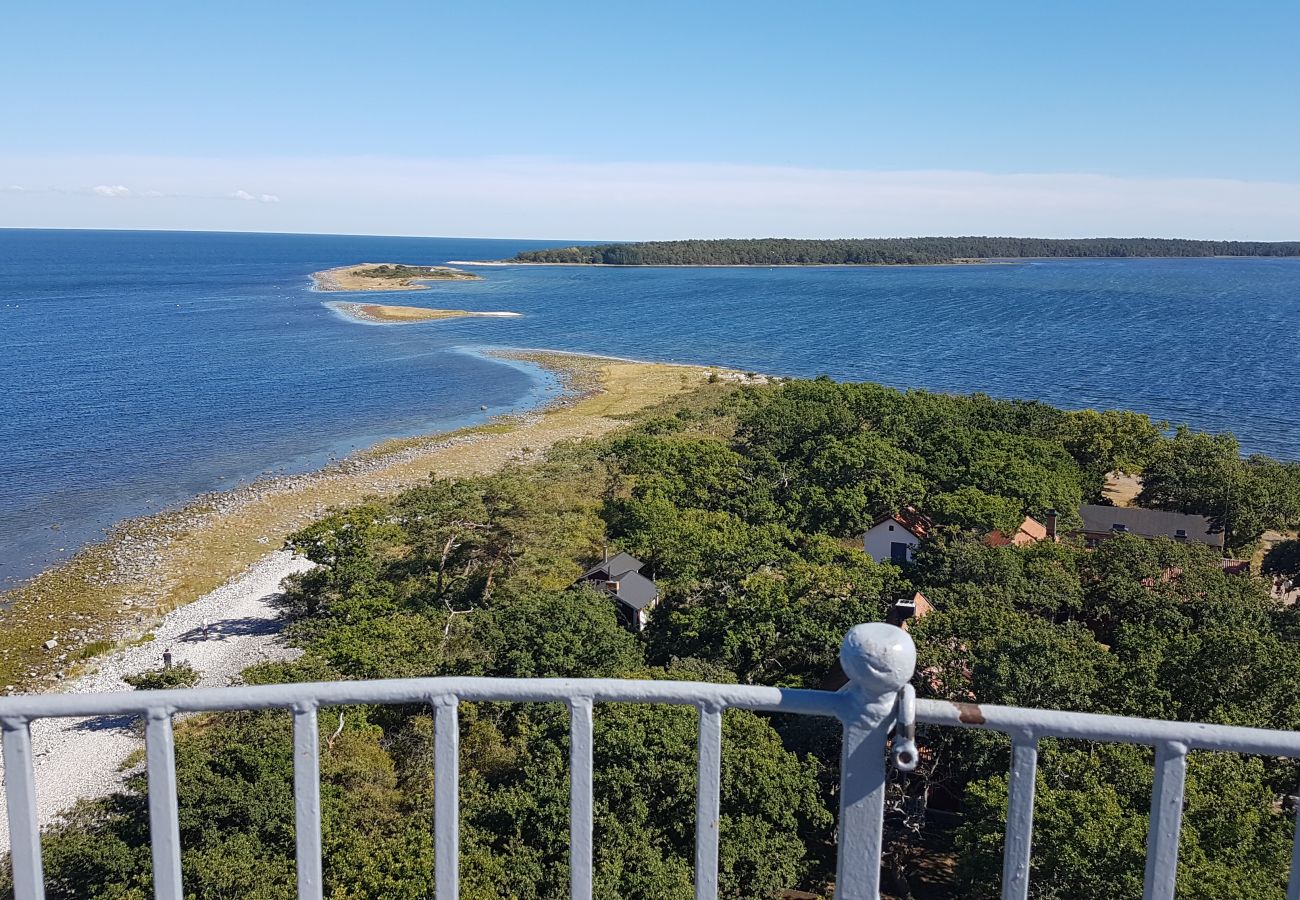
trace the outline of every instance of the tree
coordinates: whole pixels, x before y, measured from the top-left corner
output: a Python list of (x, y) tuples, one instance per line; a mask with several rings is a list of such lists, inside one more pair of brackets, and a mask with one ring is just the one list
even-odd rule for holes
[(1085, 497), (1092, 503), (1100, 500), (1107, 475), (1113, 471), (1140, 473), (1145, 469), (1163, 440), (1164, 423), (1155, 424), (1145, 415), (1127, 411), (1110, 411), (1082, 410), (1065, 414), (1059, 430), (1060, 441), (1078, 464), (1083, 473)]
[(1015, 534), (1024, 518), (1023, 510), (1018, 502), (1005, 497), (991, 495), (973, 486), (964, 486), (955, 491), (938, 493), (928, 497), (925, 504), (927, 515), (938, 523), (952, 525), (960, 529), (974, 531), (984, 534), (996, 530), (1007, 536)]
[(1262, 568), (1263, 574), (1278, 575), (1295, 580), (1300, 580), (1300, 539), (1293, 538), (1279, 542), (1273, 545), (1265, 555)]

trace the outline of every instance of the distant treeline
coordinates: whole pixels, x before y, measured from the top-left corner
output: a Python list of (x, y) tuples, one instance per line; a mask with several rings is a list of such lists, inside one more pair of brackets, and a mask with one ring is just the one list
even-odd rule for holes
[(813, 265), (932, 264), (971, 259), (1030, 258), (1051, 257), (1092, 258), (1253, 256), (1300, 257), (1300, 242), (1254, 242), (1135, 238), (1055, 239), (987, 237), (925, 237), (909, 238), (806, 240), (777, 238), (664, 241), (565, 247), (521, 252), (514, 257), (515, 262), (623, 265)]

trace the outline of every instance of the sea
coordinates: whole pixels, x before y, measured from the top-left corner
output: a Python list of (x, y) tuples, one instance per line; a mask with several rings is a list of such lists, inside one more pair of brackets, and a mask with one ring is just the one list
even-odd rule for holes
[(326, 304), (359, 296), (314, 291), (310, 272), (365, 261), (423, 264), (508, 258), (519, 250), (573, 244), (565, 241), (168, 232), (0, 229), (0, 587), (11, 585), (70, 555), (120, 520), (176, 506), (203, 492), (233, 487), (265, 475), (306, 471), (385, 439), (446, 430), (537, 407), (560, 389), (543, 370), (482, 355), (491, 348), (544, 348), (666, 362), (715, 364), (777, 375), (875, 381), (897, 387), (1039, 399), (1065, 408), (1133, 408), (1160, 420), (1235, 434), (1246, 451), (1300, 460), (1300, 259), (1146, 259), (1036, 260), (984, 265), (854, 268), (662, 268), (498, 267), (478, 269), (483, 281), (436, 283), (427, 291), (389, 295), (402, 304), (521, 313), (520, 318), (469, 318), (402, 325), (365, 324), (348, 319)]

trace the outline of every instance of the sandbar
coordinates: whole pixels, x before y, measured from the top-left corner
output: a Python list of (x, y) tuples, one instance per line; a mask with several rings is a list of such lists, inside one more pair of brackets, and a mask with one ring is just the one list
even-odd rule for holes
[(471, 317), (520, 317), (521, 313), (502, 311), (479, 311), (440, 309), (399, 305), (332, 302), (325, 304), (348, 317), (362, 322), (392, 324), (408, 324), (426, 321)]

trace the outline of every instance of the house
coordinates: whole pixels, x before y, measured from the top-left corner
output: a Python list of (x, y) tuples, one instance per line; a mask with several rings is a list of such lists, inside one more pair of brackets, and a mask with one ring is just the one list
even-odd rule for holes
[(1051, 526), (1040, 522), (1030, 516), (1026, 516), (1012, 536), (1008, 537), (998, 530), (991, 531), (985, 538), (985, 543), (990, 547), (1007, 546), (1021, 546), (1048, 539), (1050, 534), (1054, 539), (1055, 527), (1055, 512), (1049, 514), (1049, 519)]
[(878, 563), (891, 562), (900, 566), (911, 562), (916, 549), (932, 527), (932, 522), (909, 505), (895, 514), (890, 514), (879, 519), (863, 534), (863, 550)]
[(1079, 510), (1084, 525), (1074, 533), (1082, 536), (1088, 546), (1092, 547), (1119, 534), (1129, 534), (1148, 539), (1164, 537), (1177, 541), (1200, 544), (1220, 550), (1224, 549), (1224, 535), (1208, 518), (1196, 515), (1140, 508), (1085, 504)]
[(592, 567), (579, 579), (578, 584), (588, 584), (609, 595), (616, 601), (619, 618), (627, 626), (638, 632), (644, 630), (647, 623), (648, 611), (657, 605), (659, 598), (657, 587), (654, 581), (640, 574), (643, 564), (633, 556), (621, 552)]

